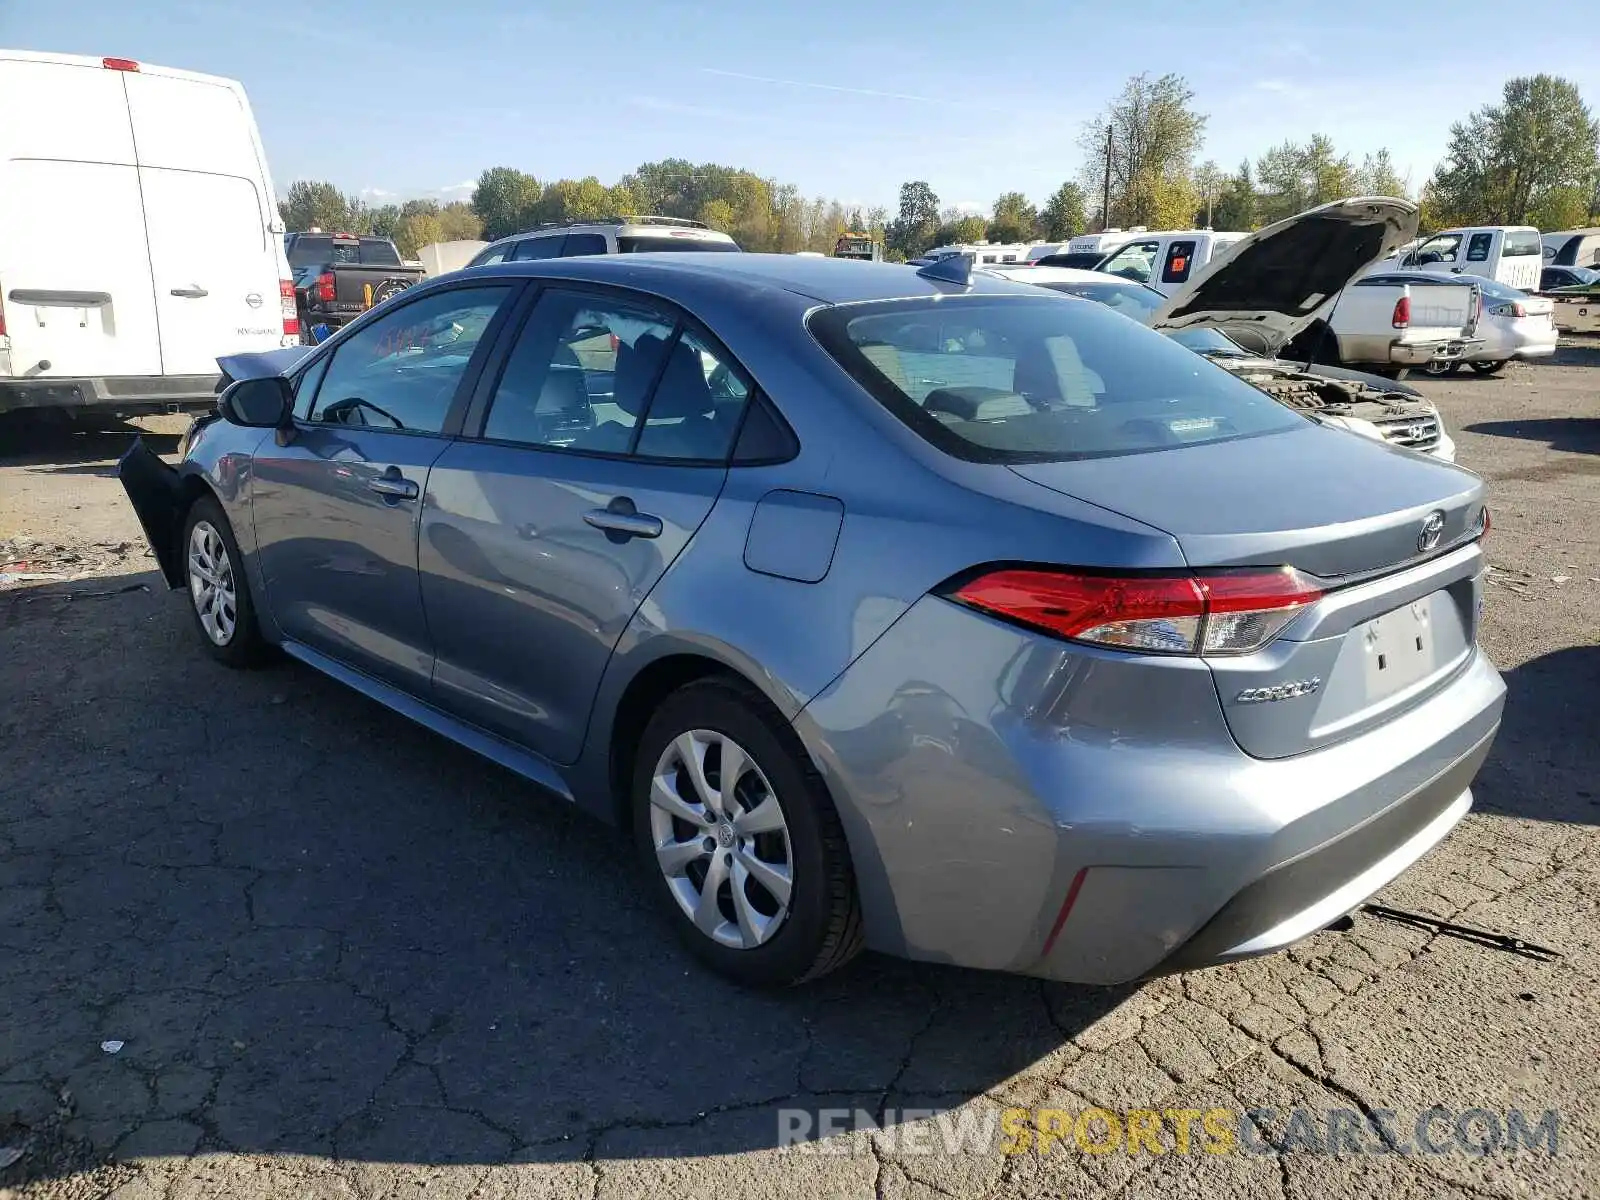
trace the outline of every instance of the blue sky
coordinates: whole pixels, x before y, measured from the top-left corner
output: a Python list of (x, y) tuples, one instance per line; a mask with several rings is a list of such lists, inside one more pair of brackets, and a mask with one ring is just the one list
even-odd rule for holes
[(326, 5), (247, 0), (0, 0), (0, 46), (135, 58), (242, 79), (252, 99), (280, 193), (295, 178), (327, 178), (376, 202), (415, 195), (465, 196), (482, 168), (510, 164), (544, 178), (595, 174), (608, 184), (641, 161), (671, 156), (733, 164), (850, 203), (893, 203), (903, 179), (927, 178), (944, 203), (987, 205), (1001, 192), (1018, 188), (1039, 201), (1080, 167), (1079, 130), (1132, 73), (1177, 71), (1189, 79), (1210, 122), (1203, 155), (1231, 167), (1282, 140), (1323, 132), (1356, 157), (1386, 144), (1419, 186), (1442, 151), (1450, 122), (1497, 97), (1505, 77), (1544, 70), (1568, 76), (1600, 107), (1600, 34), (1591, 0), (1550, 0), (1535, 10), (1464, 0), (1427, 15), (1418, 6), (1350, 0), (1312, 6), (1247, 0), (1204, 6), (1178, 0), (1129, 0), (1094, 7), (1061, 0), (1014, 0), (994, 10), (975, 0), (652, 0), (526, 0), (344, 0)]

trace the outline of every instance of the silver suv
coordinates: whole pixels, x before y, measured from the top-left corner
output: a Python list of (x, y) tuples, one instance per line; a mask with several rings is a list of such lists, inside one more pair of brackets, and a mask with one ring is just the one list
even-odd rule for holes
[(505, 262), (588, 255), (672, 251), (741, 251), (734, 239), (698, 221), (658, 216), (625, 216), (617, 218), (587, 221), (554, 222), (492, 242), (469, 262), (469, 267)]

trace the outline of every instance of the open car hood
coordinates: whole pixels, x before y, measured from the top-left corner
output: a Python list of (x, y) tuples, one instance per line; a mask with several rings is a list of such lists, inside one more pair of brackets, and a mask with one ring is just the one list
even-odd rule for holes
[(1313, 320), (1326, 303), (1368, 267), (1415, 237), (1419, 221), (1418, 205), (1404, 199), (1362, 196), (1316, 207), (1269, 226), (1239, 242), (1209, 264), (1153, 315), (1150, 325), (1158, 330), (1203, 326), (1215, 327), (1246, 349), (1270, 357)]

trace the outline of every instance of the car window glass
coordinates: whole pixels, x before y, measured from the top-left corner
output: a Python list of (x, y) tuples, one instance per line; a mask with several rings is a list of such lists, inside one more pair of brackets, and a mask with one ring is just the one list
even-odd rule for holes
[(505, 260), (509, 247), (501, 246), (484, 252), (472, 261), (471, 265), (476, 266), (496, 264)]
[(1493, 239), (1493, 235), (1489, 233), (1476, 233), (1470, 237), (1466, 257), (1468, 262), (1484, 262), (1488, 260)]
[(442, 430), (460, 382), (484, 332), (510, 289), (502, 285), (441, 291), (395, 309), (352, 335), (335, 349), (310, 413), (310, 422), (438, 434)]
[(566, 257), (606, 253), (607, 248), (605, 235), (597, 233), (567, 234), (561, 254)]
[(295, 414), (297, 418), (306, 419), (310, 411), (320, 383), (327, 370), (331, 357), (325, 354), (299, 375), (295, 384), (296, 391)]
[(1458, 234), (1437, 235), (1423, 243), (1415, 251), (1415, 259), (1418, 264), (1433, 262), (1454, 261), (1462, 239)]
[(1542, 255), (1543, 248), (1540, 236), (1536, 231), (1512, 231), (1505, 234), (1504, 247), (1502, 253), (1504, 257), (1520, 257)]
[(692, 331), (685, 330), (669, 352), (669, 357), (653, 393), (644, 425), (637, 440), (636, 454), (647, 457), (721, 462), (726, 459), (751, 389), (738, 371)]
[(511, 261), (539, 260), (560, 257), (564, 237), (559, 235), (526, 239), (518, 244)]
[(1121, 248), (1100, 270), (1144, 283), (1148, 282), (1151, 276), (1154, 257), (1159, 248), (1159, 243), (1154, 241), (1131, 243)]
[(483, 431), (484, 437), (530, 445), (626, 454), (674, 330), (675, 319), (646, 304), (553, 289), (542, 294), (517, 339), (495, 391)]
[(1109, 282), (1103, 283), (1049, 282), (1038, 285), (1051, 290), (1098, 302), (1144, 323), (1158, 309), (1166, 303), (1166, 298), (1160, 293), (1146, 286)]
[(798, 444), (792, 432), (770, 407), (770, 402), (758, 397), (750, 403), (747, 414), (741, 427), (733, 458), (735, 464), (785, 461), (798, 452)]
[(396, 247), (386, 238), (367, 238), (360, 241), (358, 251), (360, 263), (364, 265), (385, 266), (401, 266), (401, 260)]
[(1162, 274), (1163, 282), (1180, 283), (1186, 281), (1191, 273), (1196, 243), (1192, 240), (1175, 240), (1169, 244), (1165, 258)]

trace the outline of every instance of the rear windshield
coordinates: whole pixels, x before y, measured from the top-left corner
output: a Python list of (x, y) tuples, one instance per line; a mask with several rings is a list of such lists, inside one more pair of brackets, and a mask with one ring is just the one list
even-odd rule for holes
[(730, 241), (689, 237), (647, 236), (623, 236), (618, 238), (619, 253), (670, 252), (738, 252), (741, 247)]
[(1106, 283), (1046, 282), (1038, 285), (1054, 291), (1097, 302), (1143, 323), (1166, 302), (1166, 297), (1152, 288), (1134, 284)]
[(977, 295), (842, 305), (816, 311), (808, 322), (816, 339), (869, 393), (918, 434), (947, 453), (973, 461), (1011, 463), (1071, 460), (1129, 454), (1264, 435), (1295, 429), (1305, 421), (1263, 393), (1169, 339), (1093, 303), (1055, 298)]
[(338, 263), (379, 266), (400, 266), (401, 261), (396, 249), (388, 239), (336, 239), (332, 236), (312, 235), (299, 235), (288, 252), (289, 263), (292, 268)]

